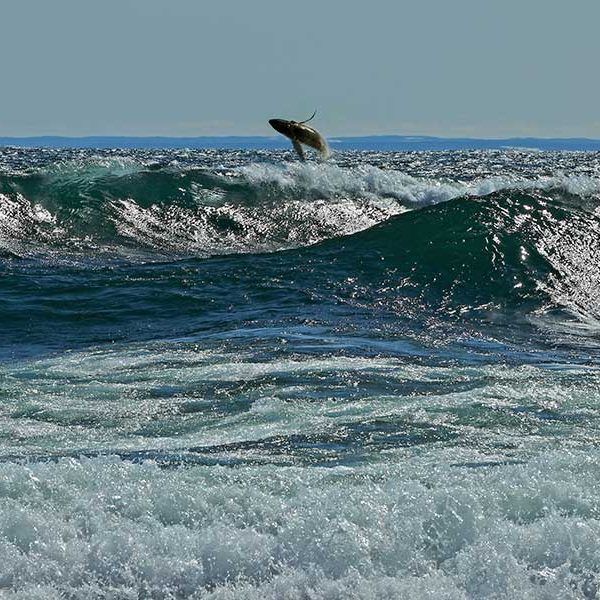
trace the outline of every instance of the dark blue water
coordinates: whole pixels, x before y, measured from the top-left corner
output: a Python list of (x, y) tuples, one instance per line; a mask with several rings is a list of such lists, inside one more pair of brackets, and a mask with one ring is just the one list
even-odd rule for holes
[(336, 152), (330, 161), (299, 163), (287, 151), (161, 150), (18, 150), (0, 150), (0, 554), (0, 591), (6, 598), (382, 598), (594, 598), (598, 594), (600, 507), (597, 497), (600, 299), (600, 154), (588, 152), (467, 151), (463, 152)]

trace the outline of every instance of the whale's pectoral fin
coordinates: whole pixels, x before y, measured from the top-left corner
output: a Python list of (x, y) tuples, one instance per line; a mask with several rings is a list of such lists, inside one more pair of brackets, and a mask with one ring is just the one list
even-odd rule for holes
[(302, 161), (306, 161), (304, 151), (300, 143), (297, 140), (291, 139), (294, 148)]

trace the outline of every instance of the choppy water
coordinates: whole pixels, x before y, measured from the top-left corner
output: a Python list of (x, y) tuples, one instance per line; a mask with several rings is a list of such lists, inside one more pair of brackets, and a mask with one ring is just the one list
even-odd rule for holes
[(599, 406), (600, 400), (600, 154), (524, 152), (339, 152), (327, 163), (299, 163), (284, 151), (153, 151), (17, 150), (0, 150), (0, 595), (11, 599), (166, 598), (470, 598), (596, 598), (600, 592)]

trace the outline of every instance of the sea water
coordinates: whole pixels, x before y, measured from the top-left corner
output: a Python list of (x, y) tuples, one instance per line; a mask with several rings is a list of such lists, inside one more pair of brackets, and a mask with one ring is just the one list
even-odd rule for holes
[(591, 152), (471, 151), (441, 152), (336, 152), (330, 161), (300, 163), (286, 151), (4, 149), (0, 151), (0, 593), (2, 599), (347, 599), (596, 598), (600, 592), (600, 368), (600, 154)]

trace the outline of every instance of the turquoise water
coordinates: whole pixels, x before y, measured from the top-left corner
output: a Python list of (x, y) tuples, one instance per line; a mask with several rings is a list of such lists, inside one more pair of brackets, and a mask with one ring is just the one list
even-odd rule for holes
[(517, 151), (427, 152), (337, 152), (329, 162), (298, 163), (285, 151), (3, 150), (0, 156), (0, 586), (2, 598), (590, 598), (598, 597), (600, 506), (598, 498), (600, 275), (600, 154)]

